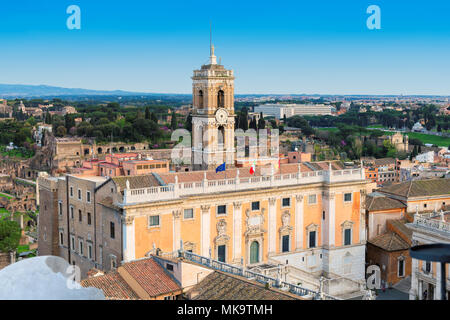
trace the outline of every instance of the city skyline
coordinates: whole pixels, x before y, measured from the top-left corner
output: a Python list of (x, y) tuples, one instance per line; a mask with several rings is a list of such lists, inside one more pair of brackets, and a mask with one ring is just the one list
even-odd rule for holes
[[(209, 23), (213, 22), (213, 42), (223, 65), (234, 70), (236, 77), (236, 94), (420, 95), (450, 95), (450, 86), (444, 77), (450, 70), (448, 37), (450, 33), (450, 25), (445, 19), (450, 5), (441, 0), (423, 7), (418, 0), (404, 4), (394, 4), (383, 1), (352, 1), (337, 4), (329, 1), (319, 4), (309, 4), (292, 2), (274, 5), (266, 2), (231, 3), (227, 5), (199, 3), (142, 3), (134, 0), (125, 7), (103, 1), (79, 1), (59, 3), (52, 1), (38, 4), (27, 0), (22, 5), (7, 3), (2, 5), (5, 14), (0, 22), (0, 34), (2, 40), (0, 83), (42, 85), (101, 90), (123, 90), (137, 92), (187, 94), (191, 92), (190, 78), (193, 69), (197, 69), (208, 60), (209, 52)], [(77, 4), (81, 9), (81, 30), (68, 30), (66, 25), (68, 5)], [(377, 4), (381, 10), (381, 30), (369, 30), (366, 25), (368, 6)]]

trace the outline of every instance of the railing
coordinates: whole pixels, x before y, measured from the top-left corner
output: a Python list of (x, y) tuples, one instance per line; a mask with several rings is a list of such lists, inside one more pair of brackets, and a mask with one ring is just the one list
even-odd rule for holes
[(309, 296), (316, 300), (320, 299), (331, 300), (340, 300), (337, 298), (332, 296), (307, 289), (281, 280), (248, 270), (242, 267), (232, 265), (209, 258), (198, 255), (191, 252), (180, 251), (180, 255), (186, 259), (216, 270), (244, 277), (264, 284), (268, 284), (279, 289), (283, 289), (296, 295), (304, 297)]
[(444, 222), (441, 218), (443, 214), (444, 218), (446, 214), (450, 214), (450, 212), (436, 213), (438, 212), (430, 212), (432, 213), (419, 214), (415, 214), (414, 216), (414, 220), (413, 225), (416, 225), (432, 229), (439, 231), (450, 233), (450, 223), (445, 221)]
[(124, 190), (124, 197), (122, 205), (127, 204), (175, 199), (184, 196), (209, 193), (219, 193), (261, 188), (265, 188), (327, 182), (325, 183), (352, 181), (365, 179), (364, 169), (358, 168), (359, 169), (334, 170), (330, 176), (330, 171), (317, 171), (296, 173), (259, 176), (247, 178), (236, 178), (217, 180), (205, 180), (194, 182), (175, 183), (167, 186), (160, 186), (148, 188)]

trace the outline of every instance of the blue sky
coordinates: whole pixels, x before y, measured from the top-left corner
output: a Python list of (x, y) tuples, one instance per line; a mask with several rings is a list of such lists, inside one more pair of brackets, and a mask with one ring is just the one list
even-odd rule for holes
[[(367, 1), (363, 0), (281, 1), (202, 1), (173, 1), (39, 0), (0, 1), (0, 83), (40, 84), (91, 89), (178, 93), (191, 93), (191, 71), (207, 61), (209, 53), (209, 22), (213, 21), (213, 41), (216, 47), (216, 54), (225, 66), (235, 71), (235, 93), (378, 94), (435, 94), (450, 95), (450, 0), (411, 0)], [(370, 30), (366, 27), (367, 7), (373, 4), (381, 8), (381, 30)], [(68, 30), (66, 8), (73, 3), (81, 8), (81, 30)]]

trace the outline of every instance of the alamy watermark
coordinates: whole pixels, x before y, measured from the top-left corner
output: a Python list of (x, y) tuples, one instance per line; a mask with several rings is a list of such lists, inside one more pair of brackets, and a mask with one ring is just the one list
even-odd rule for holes
[[(189, 164), (200, 165), (211, 161), (211, 154), (215, 163), (220, 164), (227, 161), (226, 153), (233, 153), (236, 146), (236, 158), (248, 158), (252, 159), (268, 157), (278, 158), (279, 152), (279, 129), (259, 129), (258, 132), (253, 129), (243, 130), (238, 128), (234, 132), (234, 140), (230, 142), (232, 135), (231, 129), (227, 128), (215, 131), (217, 135), (211, 134), (212, 130), (203, 130), (201, 125), (193, 133), (194, 137), (193, 140), (190, 132), (185, 129), (178, 129), (174, 131), (171, 136), (171, 140), (179, 142), (172, 150), (171, 155), (171, 159), (174, 164)], [(246, 145), (248, 145), (248, 152), (246, 152)]]
[(379, 6), (375, 5), (371, 5), (367, 8), (366, 12), (367, 14), (371, 14), (367, 19), (366, 24), (368, 29), (371, 30), (377, 29), (377, 30), (381, 29), (381, 10)]
[(69, 30), (73, 30), (75, 29), (80, 30), (81, 28), (81, 10), (79, 6), (77, 5), (71, 5), (67, 7), (66, 12), (66, 13), (71, 15), (67, 18), (66, 25)]

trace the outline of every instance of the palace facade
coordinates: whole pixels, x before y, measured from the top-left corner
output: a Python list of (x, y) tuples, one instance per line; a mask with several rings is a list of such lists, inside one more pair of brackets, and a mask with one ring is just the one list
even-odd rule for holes
[[(192, 155), (195, 172), (152, 172), (144, 175), (108, 176), (67, 175), (58, 177), (40, 176), (39, 181), (40, 210), (39, 221), (39, 255), (58, 255), (81, 268), (83, 279), (92, 268), (108, 271), (116, 269), (121, 264), (154, 254), (171, 253), (180, 249), (226, 263), (251, 268), (276, 267), (281, 264), (290, 267), (289, 275), (308, 280), (303, 284), (317, 290), (320, 276), (330, 279), (328, 292), (343, 288), (342, 281), (347, 281), (358, 290), (365, 277), (365, 246), (366, 242), (365, 195), (373, 190), (374, 184), (367, 180), (363, 167), (346, 167), (340, 162), (308, 162), (280, 164), (276, 166), (271, 162), (257, 166), (254, 174), (250, 173), (248, 167), (236, 168), (234, 128), (234, 73), (217, 63), (212, 46), (209, 63), (193, 73), (193, 128)], [(226, 170), (221, 172), (211, 170), (226, 161)]]

